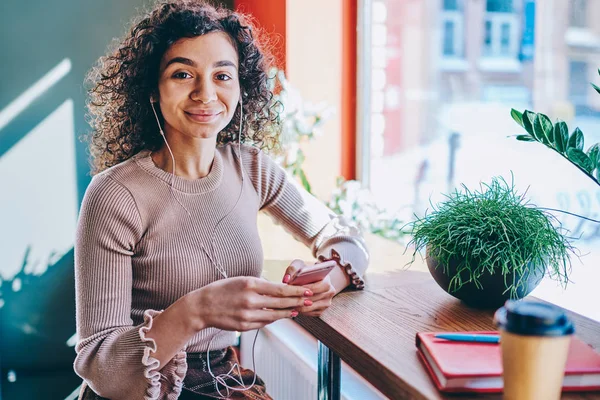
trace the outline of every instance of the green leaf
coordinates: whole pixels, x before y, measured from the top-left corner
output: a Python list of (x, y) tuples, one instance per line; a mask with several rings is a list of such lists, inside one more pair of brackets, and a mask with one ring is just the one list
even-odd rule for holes
[(523, 127), (523, 114), (520, 112), (516, 110), (511, 108), (511, 116), (519, 125)]
[(578, 128), (576, 128), (569, 139), (568, 146), (569, 149), (574, 148), (582, 151), (584, 146), (584, 139), (582, 131)]
[(599, 184), (600, 182), (600, 163), (598, 163), (595, 174), (596, 175), (596, 179)]
[(534, 113), (530, 111), (526, 110), (523, 114), (522, 123), (523, 121), (523, 126), (528, 133), (533, 136), (534, 134), (533, 124), (535, 117), (535, 113)]
[(587, 154), (590, 159), (594, 165), (600, 163), (600, 157), (599, 159), (600, 153), (600, 143), (597, 143), (592, 146), (588, 149)]
[(594, 170), (595, 166), (590, 159), (584, 152), (579, 149), (573, 148), (569, 148), (567, 152), (568, 159), (578, 166), (584, 170), (589, 174)]
[(555, 146), (555, 138), (554, 129), (553, 125), (550, 120), (548, 120), (550, 123), (550, 128), (547, 134), (548, 139), (551, 145), (553, 145), (554, 148)]
[(529, 135), (524, 135), (518, 135), (517, 134), (516, 139), (520, 141), (530, 142), (535, 141), (535, 140), (536, 139)]
[(307, 192), (312, 193), (311, 188), (311, 186), (303, 170), (301, 169), (300, 168), (298, 172), (301, 180), (301, 182), (303, 186), (307, 191)]
[(549, 136), (549, 132), (551, 132), (553, 126), (549, 118), (545, 114), (538, 113), (535, 118), (533, 123), (534, 135), (536, 138), (545, 144), (550, 144), (551, 142)]
[(600, 87), (599, 87), (593, 83), (591, 83), (592, 87), (599, 93), (600, 93)]
[(559, 152), (563, 153), (567, 150), (569, 137), (568, 131), (568, 127), (566, 123), (562, 121), (558, 121), (554, 127), (554, 140), (556, 148)]

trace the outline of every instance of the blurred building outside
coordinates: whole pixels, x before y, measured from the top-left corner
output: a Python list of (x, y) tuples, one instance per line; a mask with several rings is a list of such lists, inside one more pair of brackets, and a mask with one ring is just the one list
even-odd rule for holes
[[(538, 143), (525, 143), (508, 136), (525, 133), (510, 117), (510, 108), (546, 113), (552, 120), (565, 119), (571, 132), (578, 125), (586, 137), (585, 148), (600, 141), (600, 95), (593, 90), (589, 82), (600, 84), (600, 22), (594, 16), (600, 15), (600, 1), (586, 0), (430, 0), (414, 1), (392, 0), (365, 0), (371, 16), (371, 52), (365, 58), (363, 68), (370, 68), (371, 86), (359, 88), (359, 95), (371, 94), (370, 131), (366, 133), (370, 157), (368, 165), (363, 165), (363, 176), (374, 196), (383, 207), (407, 220), (415, 214), (421, 216), (446, 194), (463, 184), (472, 189), (500, 174), (510, 181), (512, 171), (518, 192), (526, 192), (533, 204), (568, 211), (600, 220), (600, 188), (562, 157)], [(585, 256), (573, 260), (573, 279), (578, 289), (564, 292), (553, 281), (543, 283), (535, 294), (558, 302), (575, 310), (585, 308), (583, 294), (596, 294), (592, 283), (600, 280), (600, 250), (600, 225), (556, 213), (573, 236), (581, 237), (574, 242)], [(599, 321), (600, 311), (589, 310)]]

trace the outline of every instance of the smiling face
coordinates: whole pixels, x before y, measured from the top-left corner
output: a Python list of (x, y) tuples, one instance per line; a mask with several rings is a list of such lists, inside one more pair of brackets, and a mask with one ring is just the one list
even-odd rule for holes
[(229, 124), (235, 112), (240, 96), (240, 85), (238, 75), (238, 56), (227, 34), (223, 32), (213, 32), (197, 37), (180, 39), (167, 50), (161, 59), (158, 85), (160, 109), (164, 118), (164, 131), (167, 136), (182, 135), (180, 139), (205, 138), (216, 138), (217, 134)]

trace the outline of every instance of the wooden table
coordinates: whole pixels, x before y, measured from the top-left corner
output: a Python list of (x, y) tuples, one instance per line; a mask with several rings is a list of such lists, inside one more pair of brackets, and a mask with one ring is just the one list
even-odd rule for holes
[[(385, 395), (392, 399), (435, 399), (456, 398), (456, 396), (445, 396), (436, 389), (416, 353), (415, 336), (417, 332), (430, 331), (496, 330), (493, 321), (493, 311), (471, 309), (439, 288), (427, 272), (398, 269), (393, 271), (371, 271), (366, 278), (366, 288), (362, 291), (350, 291), (337, 294), (332, 306), (319, 318), (297, 316), (296, 321), (320, 341), (320, 360), (322, 368), (319, 378), (320, 386), (320, 399), (339, 398), (339, 357)], [(575, 322), (577, 336), (597, 350), (600, 349), (600, 323), (567, 311), (568, 315)], [(564, 393), (562, 399), (600, 399), (600, 393)], [(475, 398), (501, 399), (501, 395), (460, 395), (461, 399)], [(270, 271), (285, 270), (286, 262), (271, 262)]]

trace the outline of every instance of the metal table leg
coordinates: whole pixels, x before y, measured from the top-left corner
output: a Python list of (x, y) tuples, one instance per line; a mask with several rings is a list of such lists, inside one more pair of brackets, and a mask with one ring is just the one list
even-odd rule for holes
[(333, 352), (326, 346), (319, 341), (318, 366), (318, 400), (341, 400), (341, 361), (338, 355)]

